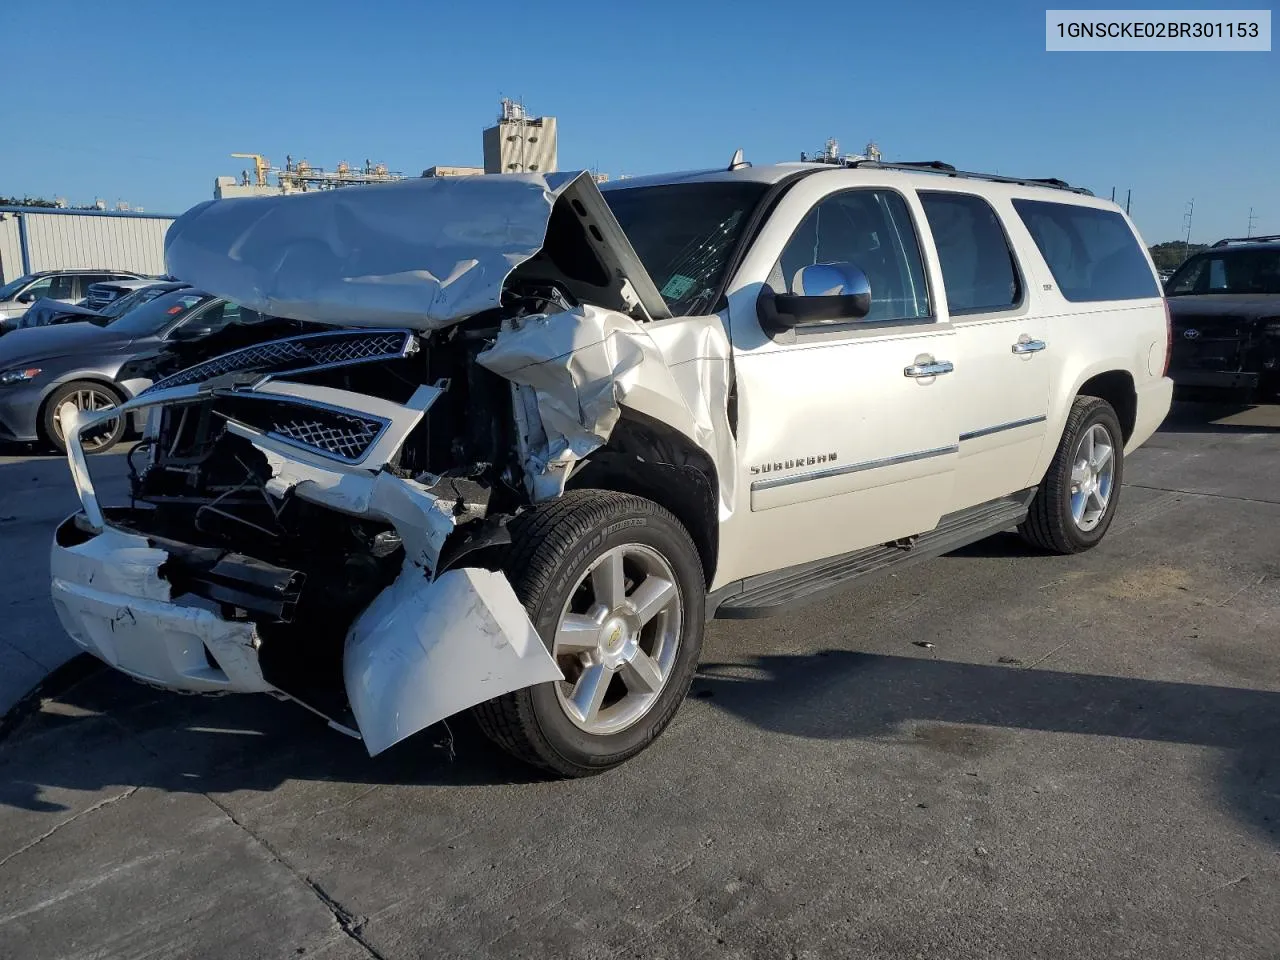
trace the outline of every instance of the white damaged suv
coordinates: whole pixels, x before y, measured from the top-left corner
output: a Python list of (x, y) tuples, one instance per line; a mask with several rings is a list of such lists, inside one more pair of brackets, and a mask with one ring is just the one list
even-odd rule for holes
[(768, 616), (867, 576), (1015, 527), (1035, 546), (1064, 555), (1097, 545), (1117, 512), (1125, 455), (1150, 437), (1169, 409), (1168, 321), (1155, 270), (1131, 223), (1115, 205), (1061, 183), (962, 173), (941, 164), (732, 164), (730, 169), (622, 181), (601, 191), (587, 173), (428, 179), (296, 196), (203, 203), (174, 223), (165, 242), (170, 273), (264, 313), (332, 325), (330, 331), (248, 347), (172, 375), (109, 414), (146, 410), (130, 507), (99, 503), (78, 438), (99, 416), (66, 411), (68, 457), (84, 508), (55, 532), (51, 592), (60, 621), (78, 644), (132, 677), (179, 691), (266, 693), (302, 703), (377, 753), (456, 712), (473, 708), (484, 730), (513, 754), (561, 776), (597, 773), (642, 751), (674, 716), (696, 670), (705, 619)]

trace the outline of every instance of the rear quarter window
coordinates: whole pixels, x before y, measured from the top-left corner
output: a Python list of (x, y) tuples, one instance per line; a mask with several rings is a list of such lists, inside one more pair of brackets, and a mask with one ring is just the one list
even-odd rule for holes
[(1062, 295), (1071, 302), (1088, 302), (1154, 298), (1160, 296), (1160, 290), (1138, 239), (1123, 216), (1119, 212), (1077, 205), (1014, 198), (1012, 203), (1045, 260)]

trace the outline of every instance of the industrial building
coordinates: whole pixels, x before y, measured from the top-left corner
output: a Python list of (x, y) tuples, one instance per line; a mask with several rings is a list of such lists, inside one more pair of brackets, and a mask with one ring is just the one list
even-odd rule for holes
[(158, 275), (165, 272), (163, 245), (165, 234), (174, 216), (130, 211), (73, 210), (41, 207), (0, 206), (0, 281), (6, 282), (28, 273), (49, 269), (106, 268)]
[[(555, 172), (558, 168), (557, 122), (555, 117), (529, 117), (523, 103), (503, 97), (496, 123), (482, 132), (483, 166), (457, 165), (433, 165), (423, 170), (421, 177), (469, 176), (488, 173)], [(213, 199), (277, 195), (407, 179), (405, 174), (388, 170), (387, 165), (366, 160), (362, 168), (356, 168), (342, 160), (333, 171), (313, 166), (305, 159), (296, 161), (289, 155), (283, 168), (273, 166), (268, 158), (258, 153), (232, 153), (232, 157), (252, 161), (238, 176), (219, 176), (214, 179)], [(607, 175), (596, 175), (599, 182), (607, 181)]]
[(453, 166), (437, 165), (425, 169), (422, 174), (424, 178), (447, 177), (482, 175), (486, 172), (483, 167), (469, 166)]
[(500, 102), (500, 113), (497, 123), (483, 131), (484, 172), (489, 174), (531, 172), (548, 173), (557, 171), (558, 155), (556, 117), (528, 118), (524, 105), (505, 97)]
[[(226, 199), (236, 197), (288, 194), (363, 184), (389, 182), (407, 179), (404, 173), (389, 170), (385, 164), (366, 160), (362, 168), (354, 168), (345, 161), (340, 161), (334, 170), (313, 166), (305, 159), (296, 161), (288, 154), (284, 168), (273, 167), (264, 155), (250, 153), (232, 153), (233, 157), (253, 160), (253, 176), (245, 169), (238, 180), (234, 177), (220, 176), (215, 179), (214, 199)], [(273, 185), (268, 178), (274, 174), (276, 181)]]

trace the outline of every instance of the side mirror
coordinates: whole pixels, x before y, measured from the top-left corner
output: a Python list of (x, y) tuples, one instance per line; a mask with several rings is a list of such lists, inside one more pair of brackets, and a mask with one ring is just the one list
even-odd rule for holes
[(190, 342), (206, 338), (216, 332), (214, 327), (204, 324), (185, 324), (174, 329), (168, 339), (177, 342)]
[(24, 292), (16, 298), (18, 303), (27, 304), (33, 303), (37, 296), (34, 292)]
[(765, 325), (779, 329), (789, 329), (804, 325), (856, 321), (866, 317), (871, 308), (871, 288), (865, 273), (853, 263), (839, 262), (806, 266), (797, 272), (793, 285), (799, 291), (795, 293), (776, 293), (766, 286), (762, 291), (759, 304), (761, 318)]

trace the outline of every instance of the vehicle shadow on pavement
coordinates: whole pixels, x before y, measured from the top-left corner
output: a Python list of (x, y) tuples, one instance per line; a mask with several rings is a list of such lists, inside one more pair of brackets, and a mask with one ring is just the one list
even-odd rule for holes
[[(1280, 693), (1266, 691), (832, 650), (809, 655), (761, 657), (746, 664), (702, 664), (691, 695), (765, 730), (792, 737), (912, 744), (964, 757), (981, 750), (985, 728), (1004, 728), (1206, 746), (1225, 750), (1220, 790), (1229, 812), (1280, 844)], [(98, 791), (113, 785), (192, 793), (271, 791), (290, 779), (339, 784), (464, 786), (538, 782), (543, 777), (493, 747), (467, 716), (453, 718), (371, 759), (359, 743), (336, 733), (298, 707), (257, 696), (185, 697), (141, 686), (105, 668), (48, 701), (0, 744), (0, 805), (46, 813), (68, 809), (59, 799), (64, 791)]]
[(702, 664), (691, 695), (707, 699), (719, 709), (766, 730), (794, 737), (904, 742), (963, 754), (980, 748), (984, 728), (1004, 728), (1206, 746), (1226, 751), (1219, 790), (1230, 812), (1280, 845), (1280, 692), (938, 660), (833, 650), (807, 655), (761, 657), (746, 664)]
[(1233, 434), (1260, 433), (1264, 434), (1280, 432), (1280, 404), (1264, 404), (1177, 401), (1173, 405), (1168, 416), (1159, 428), (1161, 433), (1229, 433)]
[(147, 788), (183, 793), (274, 790), (287, 780), (374, 785), (378, 784), (460, 786), (537, 782), (546, 779), (493, 746), (467, 714), (434, 726), (371, 759), (360, 742), (327, 728), (324, 721), (295, 705), (260, 696), (187, 696), (147, 687), (105, 667), (44, 702), (41, 708), (14, 724), (0, 744), (0, 805), (39, 812), (63, 812), (62, 791), (98, 791), (115, 786)]

